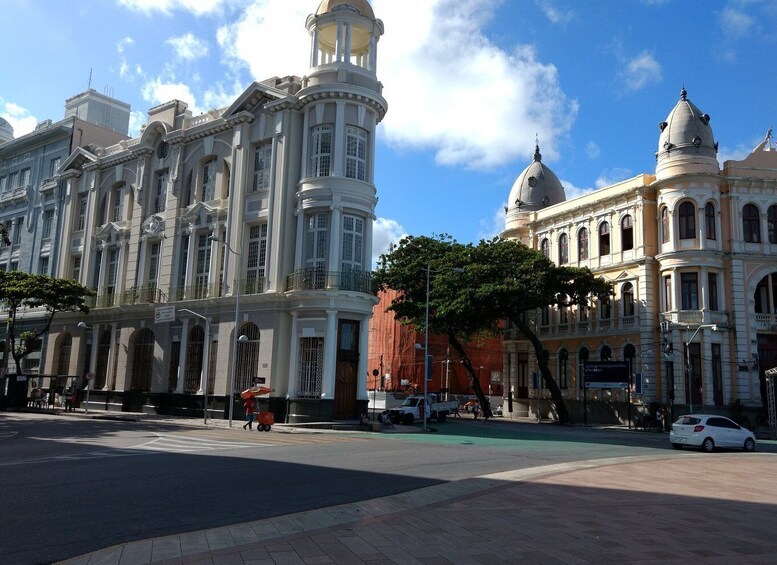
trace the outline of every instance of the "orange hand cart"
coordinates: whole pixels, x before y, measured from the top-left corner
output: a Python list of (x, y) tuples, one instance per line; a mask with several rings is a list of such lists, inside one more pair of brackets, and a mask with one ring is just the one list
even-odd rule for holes
[(257, 422), (257, 431), (264, 431), (269, 432), (273, 424), (275, 423), (274, 418), (274, 413), (267, 411), (260, 411), (256, 412)]

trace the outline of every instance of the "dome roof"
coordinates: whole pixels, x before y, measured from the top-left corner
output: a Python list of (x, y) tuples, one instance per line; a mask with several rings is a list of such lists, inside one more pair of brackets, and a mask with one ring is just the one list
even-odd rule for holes
[(10, 123), (6, 120), (0, 116), (0, 143), (8, 141), (14, 139), (14, 132), (13, 128)]
[(537, 143), (533, 161), (518, 177), (511, 190), (508, 202), (508, 210), (523, 212), (533, 211), (562, 202), (566, 200), (564, 189), (557, 177), (552, 170), (541, 162), (541, 154)]
[(681, 92), (681, 97), (665, 121), (659, 124), (660, 134), (657, 154), (657, 175), (662, 170), (670, 166), (684, 164), (690, 167), (689, 172), (700, 172), (699, 167), (714, 166), (718, 171), (717, 154), (718, 145), (715, 141), (710, 123), (710, 116), (702, 112), (688, 98), (684, 87)]
[(339, 7), (350, 8), (354, 10), (363, 16), (374, 20), (375, 16), (371, 6), (367, 0), (322, 0), (315, 14), (319, 15), (330, 12)]

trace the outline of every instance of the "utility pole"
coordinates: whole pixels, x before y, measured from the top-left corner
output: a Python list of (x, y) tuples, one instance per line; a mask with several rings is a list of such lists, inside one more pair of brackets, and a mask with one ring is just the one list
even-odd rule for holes
[(446, 393), (445, 400), (448, 401), (449, 399), (450, 377), (450, 345), (448, 345), (446, 349), (446, 358), (445, 363), (446, 367), (445, 378), (445, 383)]

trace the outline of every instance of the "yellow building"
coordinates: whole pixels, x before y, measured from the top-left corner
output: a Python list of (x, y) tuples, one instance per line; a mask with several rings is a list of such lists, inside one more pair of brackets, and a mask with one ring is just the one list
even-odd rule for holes
[[(510, 194), (503, 237), (519, 240), (543, 252), (556, 263), (589, 268), (614, 284), (614, 298), (572, 308), (548, 309), (536, 313), (536, 328), (550, 356), (550, 367), (577, 420), (582, 413), (582, 368), (585, 361), (625, 360), (636, 383), (642, 375), (643, 392), (632, 397), (636, 403), (658, 401), (680, 410), (722, 409), (738, 399), (756, 414), (765, 396), (764, 371), (777, 365), (777, 153), (771, 144), (771, 133), (743, 161), (726, 161), (720, 169), (710, 118), (690, 101), (684, 88), (680, 99), (660, 126), (655, 174), (643, 174), (567, 201), (560, 181), (543, 162), (538, 145), (533, 162), (519, 175)], [(506, 332), (505, 369), (519, 406), (534, 404), (519, 399), (537, 398), (529, 375), (537, 370), (531, 346), (511, 327)], [(588, 399), (622, 401), (627, 398), (624, 390), (589, 389)]]

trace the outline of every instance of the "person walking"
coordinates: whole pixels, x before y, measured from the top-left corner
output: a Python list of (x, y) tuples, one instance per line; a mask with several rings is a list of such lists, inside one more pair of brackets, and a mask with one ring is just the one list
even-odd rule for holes
[(478, 417), (480, 411), (480, 407), (478, 403), (474, 403), (472, 406), (473, 419), (477, 421)]
[(255, 404), (255, 400), (253, 396), (249, 396), (244, 402), (246, 424), (244, 424), (243, 429), (246, 430), (246, 429), (251, 430), (254, 418)]

